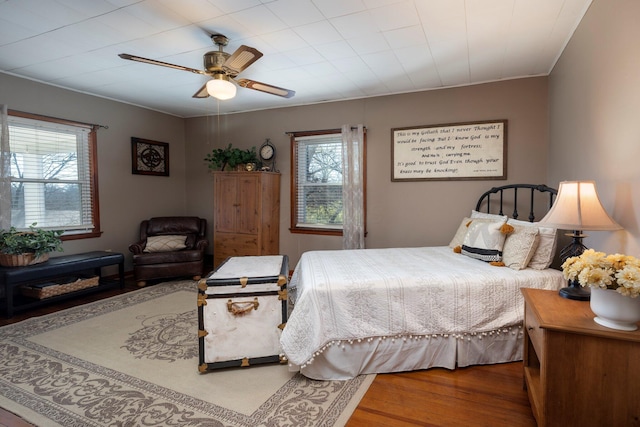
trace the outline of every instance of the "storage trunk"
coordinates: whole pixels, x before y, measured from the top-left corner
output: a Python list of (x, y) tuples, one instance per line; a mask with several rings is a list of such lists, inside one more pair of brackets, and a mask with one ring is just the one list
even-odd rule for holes
[(231, 367), (245, 367), (266, 363), (287, 363), (280, 348), (280, 336), (287, 319), (287, 302), (288, 258), (285, 254), (275, 256), (258, 256), (230, 257), (210, 275), (199, 282), (198, 289), (199, 371), (204, 372), (215, 369)]

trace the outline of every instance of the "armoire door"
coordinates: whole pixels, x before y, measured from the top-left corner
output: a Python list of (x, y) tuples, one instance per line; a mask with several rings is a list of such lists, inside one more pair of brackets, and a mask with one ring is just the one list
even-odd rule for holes
[(236, 232), (247, 234), (256, 234), (259, 228), (261, 215), (260, 194), (260, 176), (256, 174), (245, 174), (237, 176), (238, 180), (237, 184), (238, 192), (236, 216), (237, 220), (237, 225)]

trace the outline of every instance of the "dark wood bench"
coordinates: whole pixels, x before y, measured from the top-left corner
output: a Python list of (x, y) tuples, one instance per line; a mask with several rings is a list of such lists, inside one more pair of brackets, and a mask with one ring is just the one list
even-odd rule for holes
[[(53, 301), (57, 301), (79, 295), (98, 291), (119, 284), (120, 288), (124, 288), (124, 257), (122, 253), (103, 251), (92, 252), (54, 257), (43, 263), (22, 267), (0, 267), (0, 281), (4, 289), (4, 310), (7, 318), (12, 318), (14, 311), (26, 309)], [(93, 269), (94, 274), (100, 277), (100, 285), (40, 300), (21, 298), (14, 290), (18, 287), (26, 284), (58, 278)], [(118, 264), (119, 281), (103, 281), (100, 268)]]

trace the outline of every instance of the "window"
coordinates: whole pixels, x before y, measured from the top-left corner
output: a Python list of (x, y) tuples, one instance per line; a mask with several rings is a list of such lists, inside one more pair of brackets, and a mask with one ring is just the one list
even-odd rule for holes
[(10, 111), (8, 117), (10, 152), (11, 188), (11, 225), (19, 229), (24, 229), (35, 223), (41, 228), (64, 230), (64, 238), (69, 239), (100, 236), (100, 231), (98, 208), (98, 198), (96, 160), (96, 126)]
[(342, 166), (342, 137), (340, 128), (331, 130), (308, 132), (297, 132), (291, 134), (292, 157), (292, 177), (291, 232), (298, 233), (341, 235), (343, 224), (343, 212), (342, 185), (343, 179)]

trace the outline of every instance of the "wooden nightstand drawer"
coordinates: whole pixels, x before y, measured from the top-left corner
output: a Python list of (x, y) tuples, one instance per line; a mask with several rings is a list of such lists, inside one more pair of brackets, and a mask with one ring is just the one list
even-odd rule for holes
[(543, 356), (544, 349), (543, 342), (545, 331), (540, 326), (539, 320), (536, 316), (529, 305), (527, 304), (525, 314), (525, 325), (526, 329), (529, 339), (532, 344), (539, 359), (542, 360)]

